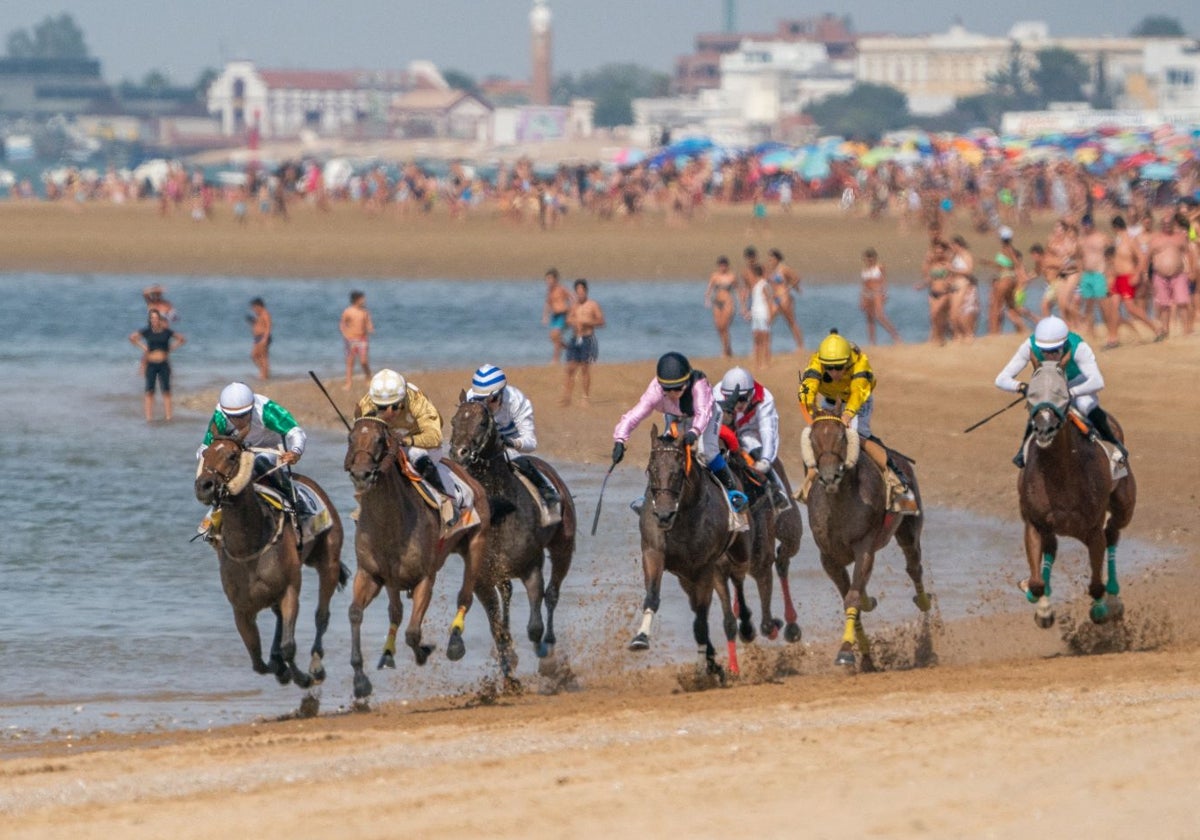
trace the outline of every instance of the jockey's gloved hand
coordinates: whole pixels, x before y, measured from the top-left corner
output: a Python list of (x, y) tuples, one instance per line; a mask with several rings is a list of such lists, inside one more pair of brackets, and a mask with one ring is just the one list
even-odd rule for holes
[(698, 437), (694, 430), (690, 430), (685, 433), (683, 440), (685, 445), (689, 446), (693, 445), (696, 441)]
[(1028, 384), (1024, 382), (1020, 382), (1018, 386), (1018, 390), (1022, 395), (1026, 395), (1028, 390)]
[(766, 475), (771, 470), (771, 463), (764, 459), (759, 459), (753, 463), (752, 468), (761, 475)]
[(520, 439), (511, 436), (504, 439), (504, 444), (509, 447), (518, 451), (521, 451)]
[(625, 444), (620, 441), (614, 443), (612, 454), (612, 462), (614, 466), (619, 463), (623, 459), (625, 452)]

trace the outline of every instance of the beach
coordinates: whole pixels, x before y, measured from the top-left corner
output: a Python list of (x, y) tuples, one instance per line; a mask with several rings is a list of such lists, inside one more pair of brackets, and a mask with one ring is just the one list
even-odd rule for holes
[[(1085, 555), (1079, 544), (1063, 539), (1053, 588), (1059, 623), (1040, 631), (1016, 584), (1026, 573), (1012, 456), (1021, 431), (1019, 407), (967, 434), (962, 430), (1011, 401), (991, 383), (1020, 340), (1012, 334), (941, 348), (920, 344), (868, 348), (879, 382), (873, 428), (884, 440), (915, 459), (925, 505), (1010, 521), (1009, 538), (962, 562), (990, 570), (996, 584), (986, 609), (952, 622), (917, 617), (888, 628), (865, 617), (867, 633), (896, 655), (880, 673), (846, 675), (833, 669), (839, 616), (799, 609), (805, 639), (798, 647), (766, 642), (742, 646), (744, 676), (717, 690), (683, 692), (677, 668), (645, 668), (625, 646), (635, 627), (620, 621), (593, 628), (596, 643), (611, 650), (611, 666), (578, 674), (572, 691), (505, 693), (470, 688), (457, 695), (414, 701), (377, 695), (370, 711), (189, 732), (161, 731), (0, 742), (0, 807), (5, 837), (209, 838), (236, 831), (262, 837), (447, 835), (608, 837), (617, 831), (667, 831), (705, 837), (737, 831), (808, 837), (1017, 837), (1031, 831), (1105, 837), (1148, 832), (1167, 838), (1194, 836), (1197, 777), (1189, 759), (1200, 746), (1200, 625), (1193, 616), (1200, 589), (1196, 456), (1200, 397), (1186, 389), (1200, 363), (1200, 340), (1179, 336), (1160, 344), (1132, 342), (1099, 358), (1108, 385), (1101, 399), (1124, 427), (1138, 486), (1138, 507), (1124, 536), (1161, 549), (1169, 561), (1121, 580), (1127, 615), (1119, 626), (1097, 630), (1087, 620)], [(855, 282), (862, 248), (873, 245), (896, 275), (915, 274), (926, 240), (922, 231), (847, 217), (825, 204), (770, 218), (770, 230), (750, 232), (748, 210), (718, 208), (705, 220), (674, 228), (654, 216), (635, 222), (570, 219), (554, 232), (479, 219), (366, 217), (347, 207), (326, 215), (305, 207), (287, 223), (259, 228), (158, 217), (152, 205), (126, 208), (0, 205), (0, 267), (6, 271), (353, 278), (455, 278), (532, 280), (553, 264), (570, 278), (695, 278), (698, 294), (718, 253), (736, 261), (744, 244), (780, 248), (809, 282)], [(548, 364), (506, 369), (536, 406), (540, 455), (594, 465), (607, 464), (613, 426), (653, 376), (653, 361), (605, 363), (594, 368), (591, 406), (559, 408), (563, 370)], [(802, 421), (794, 401), (797, 372), (808, 357), (787, 353), (758, 375), (779, 401), (785, 461), (793, 472)], [(340, 429), (339, 419), (310, 381), (279, 380), (262, 387), (308, 426)], [(422, 370), (419, 383), (447, 418), (471, 370)], [(649, 428), (636, 432), (621, 470), (639, 472), (648, 452)], [(200, 412), (213, 403), (213, 391), (178, 393), (176, 403)], [(931, 637), (936, 665), (906, 656), (921, 633)], [(663, 611), (687, 610), (677, 584), (664, 580)], [(717, 379), (731, 361), (701, 356), (692, 362)], [(792, 565), (819, 563), (810, 534)], [(608, 512), (602, 527), (631, 527), (632, 518)], [(956, 598), (933, 578), (928, 587), (942, 602)], [(344, 413), (356, 394), (330, 389)], [(335, 597), (334, 621), (343, 621), (348, 598)], [(398, 655), (398, 667), (421, 679), (409, 656)], [(1040, 227), (1017, 233), (1022, 244), (1045, 232)], [(664, 351), (647, 338), (646, 360)], [(331, 654), (344, 678), (344, 651)], [(889, 593), (906, 604), (911, 591)]]

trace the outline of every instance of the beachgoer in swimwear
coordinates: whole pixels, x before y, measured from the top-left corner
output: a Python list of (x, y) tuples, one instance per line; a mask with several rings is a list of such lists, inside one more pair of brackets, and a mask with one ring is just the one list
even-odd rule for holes
[(355, 360), (358, 360), (364, 375), (368, 379), (372, 378), (369, 363), (369, 336), (374, 330), (372, 319), (366, 307), (365, 293), (356, 290), (351, 292), (349, 297), (350, 303), (342, 313), (339, 326), (344, 342), (346, 373), (344, 389), (351, 390)]

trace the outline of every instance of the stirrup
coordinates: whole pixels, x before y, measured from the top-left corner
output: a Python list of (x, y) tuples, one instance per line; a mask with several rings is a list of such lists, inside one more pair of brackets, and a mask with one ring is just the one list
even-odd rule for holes
[(735, 513), (740, 513), (745, 509), (748, 504), (748, 497), (742, 492), (738, 490), (728, 490), (727, 495), (731, 506)]

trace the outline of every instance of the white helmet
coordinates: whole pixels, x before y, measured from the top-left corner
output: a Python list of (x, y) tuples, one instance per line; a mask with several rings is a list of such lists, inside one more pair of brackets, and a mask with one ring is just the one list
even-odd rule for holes
[(254, 391), (247, 385), (240, 382), (234, 382), (224, 387), (219, 395), (218, 407), (225, 416), (238, 416), (246, 414), (253, 409), (255, 401)]
[(1050, 316), (1039, 321), (1035, 328), (1034, 335), (1034, 343), (1040, 350), (1056, 350), (1066, 342), (1070, 329), (1064, 320), (1056, 316)]
[(404, 400), (407, 386), (405, 378), (400, 374), (390, 369), (382, 369), (372, 377), (369, 390), (370, 401), (379, 406), (389, 406), (395, 404), (402, 404)]
[(754, 378), (746, 369), (739, 367), (734, 367), (727, 372), (722, 379), (720, 385), (726, 407), (732, 408), (740, 397), (748, 397), (752, 395), (754, 390)]
[(999, 237), (1002, 241), (1012, 241), (1014, 233), (1012, 229), (1007, 226), (1001, 226), (998, 231)]

